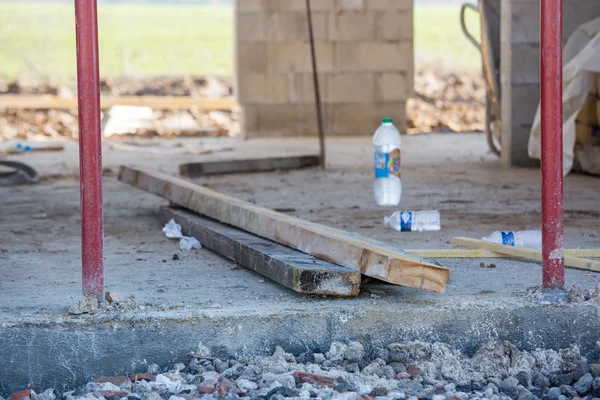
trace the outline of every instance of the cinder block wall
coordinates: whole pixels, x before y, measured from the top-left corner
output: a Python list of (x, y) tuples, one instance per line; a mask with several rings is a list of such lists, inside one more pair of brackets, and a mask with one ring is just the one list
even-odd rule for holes
[[(405, 128), (405, 103), (413, 89), (413, 0), (311, 0), (321, 98), (323, 102), (324, 122), (327, 135), (372, 135), (382, 116), (392, 116), (400, 129)], [(315, 135), (317, 131), (307, 18), (304, 0), (235, 0), (236, 50), (235, 54), (236, 76), (236, 97), (242, 108), (242, 131), (247, 137), (266, 136), (292, 136)]]
[[(539, 61), (540, 29), (540, 0), (503, 0), (501, 8), (501, 86), (502, 98), (501, 102), (502, 138), (502, 159), (505, 166), (524, 167), (537, 165), (540, 161), (529, 158), (527, 148), (531, 128), (540, 99), (540, 76)], [(600, 17), (600, 0), (565, 0), (563, 8), (563, 37), (565, 42), (579, 25), (596, 18)]]

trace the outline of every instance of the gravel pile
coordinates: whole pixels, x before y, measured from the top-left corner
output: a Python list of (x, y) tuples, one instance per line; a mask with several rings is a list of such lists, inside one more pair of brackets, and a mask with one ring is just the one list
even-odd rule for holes
[(21, 400), (25, 397), (35, 400), (95, 400), (104, 398), (108, 400), (189, 400), (198, 398), (253, 399), (319, 398), (324, 399), (406, 399), (455, 400), (478, 399), (501, 400), (559, 400), (583, 398), (588, 399), (600, 398), (600, 364), (589, 363), (576, 345), (559, 351), (551, 350), (520, 351), (513, 344), (503, 341), (491, 341), (479, 349), (469, 358), (447, 344), (418, 342), (394, 343), (384, 348), (367, 349), (357, 342), (342, 343), (335, 341), (325, 353), (305, 353), (295, 356), (278, 347), (272, 356), (243, 360), (211, 358), (208, 349), (194, 355), (188, 365), (180, 363), (161, 371), (157, 365), (151, 365), (147, 372), (125, 377), (100, 377), (77, 390), (63, 393), (49, 389), (40, 394), (27, 390), (13, 394), (10, 400)]

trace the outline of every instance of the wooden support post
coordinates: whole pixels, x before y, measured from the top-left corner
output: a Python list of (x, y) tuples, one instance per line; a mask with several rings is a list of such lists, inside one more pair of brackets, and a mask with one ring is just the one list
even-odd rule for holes
[(262, 237), (269, 239), (312, 255), (387, 282), (443, 293), (449, 278), (449, 270), (424, 259), (399, 250), (395, 251), (359, 238), (352, 237), (339, 230), (296, 218), (254, 205), (171, 176), (157, 172), (148, 172), (122, 166), (119, 175), (119, 180), (145, 191), (165, 198), (176, 204)]
[(194, 237), (200, 241), (204, 247), (208, 248), (235, 262), (299, 293), (315, 295), (324, 295), (345, 297), (358, 295), (361, 281), (360, 273), (317, 258), (271, 241), (201, 216), (183, 208), (161, 207), (159, 214), (160, 221), (165, 225), (172, 217), (181, 227), (184, 235)]

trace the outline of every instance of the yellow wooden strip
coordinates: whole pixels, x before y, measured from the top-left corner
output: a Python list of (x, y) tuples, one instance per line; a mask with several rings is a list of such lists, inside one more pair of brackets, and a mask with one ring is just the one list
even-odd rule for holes
[[(542, 261), (542, 252), (538, 250), (514, 247), (465, 237), (457, 237), (452, 239), (453, 244), (469, 247), (483, 249), (499, 253), (501, 253), (531, 260)], [(565, 262), (565, 266), (578, 269), (600, 272), (600, 261), (596, 261), (577, 257), (569, 255), (565, 255), (564, 258)]]
[[(102, 96), (101, 101), (101, 107), (105, 109), (118, 105), (148, 106), (154, 109), (189, 109), (193, 107), (208, 110), (230, 110), (237, 104), (232, 97), (216, 98), (197, 98), (181, 96)], [(56, 96), (44, 95), (0, 95), (0, 108), (25, 109), (73, 109), (77, 108), (77, 98), (61, 98)]]
[(181, 179), (157, 172), (150, 172), (122, 167), (119, 174), (119, 180), (135, 187), (165, 198), (174, 203), (222, 222), (285, 245), (322, 259), (347, 267), (366, 275), (392, 283), (443, 293), (449, 278), (449, 270), (417, 256), (398, 250), (392, 250), (356, 237), (350, 237), (347, 233), (318, 224), (285, 215), (217, 192)]
[[(482, 249), (410, 249), (405, 251), (409, 253), (418, 255), (429, 258), (518, 258), (518, 257)], [(565, 249), (565, 255), (587, 258), (600, 258), (600, 249)]]

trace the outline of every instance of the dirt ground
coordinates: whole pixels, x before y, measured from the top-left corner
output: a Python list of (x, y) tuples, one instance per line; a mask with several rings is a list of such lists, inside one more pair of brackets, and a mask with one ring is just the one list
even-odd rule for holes
[[(483, 79), (480, 74), (471, 72), (448, 72), (429, 67), (417, 71), (415, 78), (415, 96), (407, 102), (407, 134), (433, 132), (470, 132), (483, 130), (485, 118), (484, 105), (485, 90)], [(126, 95), (181, 96), (200, 98), (219, 98), (233, 95), (233, 79), (226, 77), (159, 77), (143, 79), (120, 78), (101, 81), (101, 93), (112, 96)], [(76, 110), (20, 110), (0, 107), (0, 140), (56, 140), (78, 138)], [(167, 110), (154, 110), (153, 119), (162, 121), (181, 114), (196, 121), (198, 127), (191, 130), (174, 128), (163, 130), (141, 129), (136, 132), (135, 137), (234, 136), (239, 133), (239, 111), (233, 110), (208, 112), (204, 110), (197, 109), (175, 113)], [(0, 94), (49, 95), (71, 98), (75, 97), (75, 86), (56, 86), (47, 84), (25, 85), (18, 82), (4, 82), (0, 81)]]

